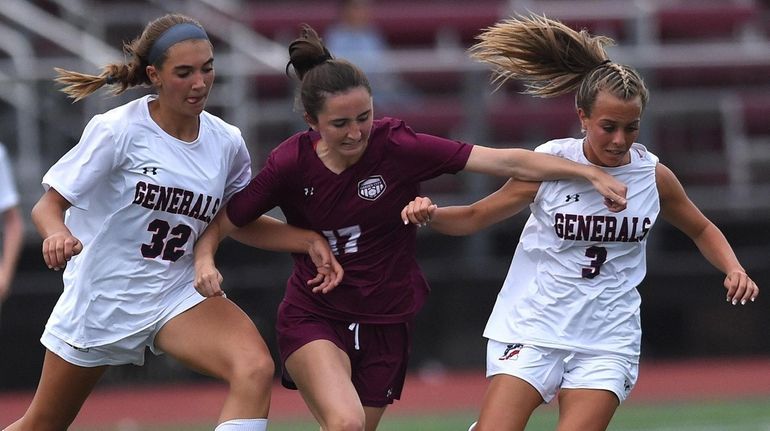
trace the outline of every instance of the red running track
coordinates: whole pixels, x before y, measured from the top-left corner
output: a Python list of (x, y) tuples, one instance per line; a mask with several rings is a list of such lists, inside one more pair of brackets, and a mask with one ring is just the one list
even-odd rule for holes
[[(141, 386), (97, 389), (87, 401), (74, 425), (84, 427), (111, 427), (117, 424), (187, 424), (215, 422), (226, 392), (224, 385), (214, 383), (154, 386)], [(753, 397), (770, 397), (770, 358), (731, 359), (672, 362), (642, 362), (639, 381), (627, 402), (647, 402), (731, 399)], [(401, 400), (389, 409), (388, 415), (426, 413), (448, 411), (476, 411), (487, 385), (482, 371), (435, 373), (428, 375), (409, 375)], [(276, 385), (273, 391), (270, 419), (311, 418), (298, 393)], [(0, 393), (0, 427), (7, 425), (23, 414), (32, 396), (30, 392)]]

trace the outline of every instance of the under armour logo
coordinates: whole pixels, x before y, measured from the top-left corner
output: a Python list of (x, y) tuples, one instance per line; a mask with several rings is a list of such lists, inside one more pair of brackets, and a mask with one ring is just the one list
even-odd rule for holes
[(153, 175), (157, 175), (158, 167), (144, 167), (143, 170), (143, 174), (147, 174), (150, 173)]
[(571, 194), (566, 196), (566, 198), (565, 202), (568, 203), (575, 201), (573, 202), (578, 202), (579, 200), (579, 194), (575, 193), (577, 194)]

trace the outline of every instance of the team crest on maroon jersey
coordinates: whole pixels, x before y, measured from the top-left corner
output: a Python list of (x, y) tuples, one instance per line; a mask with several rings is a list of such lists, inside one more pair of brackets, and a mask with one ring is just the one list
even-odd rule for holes
[(358, 183), (358, 194), (361, 198), (372, 201), (377, 199), (386, 189), (386, 184), (381, 175), (375, 175), (363, 180)]

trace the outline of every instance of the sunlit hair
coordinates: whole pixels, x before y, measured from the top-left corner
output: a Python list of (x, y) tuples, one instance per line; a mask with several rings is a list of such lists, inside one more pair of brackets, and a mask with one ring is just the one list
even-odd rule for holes
[[(167, 30), (174, 25), (182, 23), (190, 23), (201, 27), (200, 23), (189, 17), (177, 14), (169, 14), (156, 19), (147, 24), (141, 35), (130, 42), (123, 45), (124, 56), (127, 60), (121, 63), (113, 63), (105, 65), (100, 75), (92, 75), (58, 68), (54, 68), (58, 76), (53, 80), (65, 86), (60, 90), (76, 101), (83, 99), (105, 85), (112, 85), (111, 94), (117, 95), (134, 86), (151, 86), (152, 84), (146, 73), (147, 59), (150, 50), (157, 39)], [(165, 52), (156, 62), (155, 66), (160, 69), (166, 58)]]
[(615, 43), (611, 38), (604, 36), (593, 36), (586, 30), (576, 31), (558, 21), (537, 15), (527, 17), (518, 16), (504, 20), (488, 28), (477, 37), (479, 42), (468, 49), (472, 58), (493, 66), (493, 81), (500, 86), (510, 79), (523, 81), (525, 88), (524, 93), (540, 97), (553, 97), (576, 91), (576, 106), (590, 116), (599, 91), (603, 90), (623, 100), (630, 100), (638, 96), (644, 109), (649, 97), (649, 93), (640, 75), (630, 66), (615, 63), (610, 61), (604, 47)]
[(289, 44), (289, 61), (286, 67), (286, 73), (291, 77), (291, 70), (301, 82), (299, 98), (302, 108), (313, 120), (317, 120), (318, 114), (322, 109), (328, 96), (345, 92), (351, 89), (364, 87), (371, 96), (371, 89), (368, 79), (362, 70), (348, 61), (334, 58), (313, 28), (306, 24), (302, 26), (300, 37)]

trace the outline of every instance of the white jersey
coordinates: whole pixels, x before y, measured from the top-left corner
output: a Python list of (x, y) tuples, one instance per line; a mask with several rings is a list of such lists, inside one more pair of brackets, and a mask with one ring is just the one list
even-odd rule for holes
[(148, 104), (155, 96), (149, 95), (96, 116), (88, 123), (78, 144), (62, 157), (43, 177), (43, 187), (53, 188), (72, 204), (65, 216), (65, 224), (83, 244), (83, 251), (69, 262), (63, 275), (64, 289), (47, 324), (47, 330), (72, 345), (85, 348), (110, 343), (154, 325), (164, 310), (177, 304), (195, 292), (193, 285), (194, 273), (192, 250), (195, 241), (227, 199), (247, 184), (251, 176), (250, 157), (240, 132), (237, 128), (206, 112), (201, 113), (198, 138), (192, 142), (181, 141), (164, 132), (150, 117)]
[(0, 143), (0, 212), (3, 212), (19, 204), (19, 196), (15, 184), (15, 180), (9, 158), (5, 146)]
[[(649, 232), (657, 217), (660, 207), (655, 175), (657, 157), (640, 144), (632, 144), (630, 164), (603, 169), (628, 186), (628, 206), (620, 213), (610, 213), (603, 204), (603, 198), (588, 181), (566, 180), (543, 182), (530, 208), (532, 212), (523, 230), (507, 275), (484, 332), (485, 337), (503, 342), (529, 344), (589, 353), (610, 352), (639, 358), (641, 339), (640, 296), (636, 288), (646, 274), (645, 248)], [(569, 138), (551, 141), (538, 147), (536, 151), (554, 154), (583, 164), (590, 164), (583, 153), (582, 140)]]

